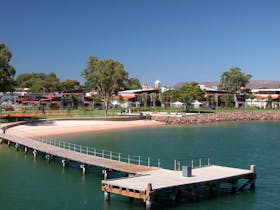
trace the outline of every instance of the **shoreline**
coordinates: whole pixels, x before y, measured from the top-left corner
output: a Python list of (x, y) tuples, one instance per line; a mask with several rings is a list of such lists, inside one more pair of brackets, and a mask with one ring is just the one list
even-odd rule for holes
[(164, 123), (171, 125), (183, 125), (200, 124), (204, 124), (219, 123), (226, 122), (247, 121), (280, 121), (280, 112), (218, 112), (220, 113), (201, 114), (185, 116), (167, 116), (153, 115), (149, 117), (152, 120)]
[(108, 131), (121, 130), (125, 130), (138, 128), (153, 127), (159, 127), (167, 124), (166, 123), (150, 120), (141, 120), (125, 121), (121, 121), (83, 120), (73, 120), (61, 120), (45, 121), (33, 122), (9, 128), (9, 132), (20, 132), (20, 135), (28, 137), (32, 136), (33, 137), (48, 137), (69, 136), (76, 135), (91, 134)]
[(159, 127), (169, 125), (185, 125), (208, 124), (228, 122), (249, 121), (280, 121), (280, 112), (231, 112), (220, 112), (222, 113), (200, 114), (184, 116), (178, 116), (154, 115), (148, 116), (146, 120), (118, 121), (99, 120), (69, 119), (45, 121), (40, 121), (36, 122), (26, 123), (7, 129), (11, 132), (15, 132), (20, 131), (20, 135), (37, 137), (41, 136), (47, 137), (68, 136), (75, 135), (92, 134), (102, 132), (118, 130), (124, 130), (140, 128), (151, 127)]

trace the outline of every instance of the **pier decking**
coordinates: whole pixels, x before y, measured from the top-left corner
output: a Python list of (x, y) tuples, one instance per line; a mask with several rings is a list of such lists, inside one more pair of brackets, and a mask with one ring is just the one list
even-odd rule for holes
[[(105, 150), (98, 151), (95, 149), (92, 150), (87, 147), (80, 146), (65, 142), (58, 141), (58, 142), (46, 139), (36, 139), (16, 133), (5, 133), (0, 136), (0, 143), (6, 143), (13, 146), (18, 150), (22, 148), (25, 152), (32, 151), (33, 156), (36, 157), (38, 153), (43, 153), (50, 162), (50, 157), (58, 157), (62, 159), (61, 163), (65, 168), (67, 161), (72, 161), (80, 163), (80, 167), (84, 174), (87, 166), (96, 166), (104, 169), (104, 179), (101, 188), (104, 192), (104, 199), (109, 201), (111, 192), (112, 193), (133, 198), (142, 199), (146, 204), (146, 208), (149, 209), (154, 201), (162, 194), (169, 194), (170, 200), (174, 201), (185, 192), (191, 193), (194, 198), (198, 190), (207, 188), (210, 192), (218, 189), (220, 184), (226, 183), (231, 185), (231, 191), (235, 192), (240, 189), (244, 189), (248, 185), (254, 190), (256, 177), (255, 166), (251, 166), (250, 170), (226, 167), (208, 164), (207, 166), (195, 168), (191, 168), (191, 174), (187, 176), (180, 171), (176, 170), (170, 170), (151, 166), (149, 157), (145, 163), (141, 165), (142, 161), (139, 155), (135, 163), (129, 156), (123, 160), (120, 153), (116, 153), (110, 152), (106, 154)], [(112, 170), (123, 172), (133, 175), (128, 177), (116, 179), (107, 180), (107, 172)], [(238, 184), (239, 180), (243, 181), (239, 187)]]
[[(233, 192), (237, 190), (237, 183), (239, 179), (246, 179), (249, 181), (245, 184), (251, 184), (252, 189), (254, 186), (254, 181), (256, 177), (253, 166), (250, 170), (247, 170), (213, 165), (200, 168), (196, 168), (192, 170), (192, 176), (188, 177), (184, 177), (182, 174), (182, 171), (176, 171), (161, 169), (150, 171), (144, 172), (138, 176), (118, 179), (112, 180), (106, 180), (102, 181), (102, 190), (108, 193), (113, 193), (122, 195), (134, 198), (142, 199), (147, 203), (148, 207), (152, 201), (154, 196), (159, 195), (162, 193), (169, 193), (174, 196), (175, 200), (179, 191), (190, 191), (195, 194), (194, 190), (198, 189), (201, 187), (208, 187), (209, 189), (214, 186), (216, 187), (222, 183), (230, 183), (234, 186), (232, 187)], [(108, 200), (110, 195), (106, 195)]]

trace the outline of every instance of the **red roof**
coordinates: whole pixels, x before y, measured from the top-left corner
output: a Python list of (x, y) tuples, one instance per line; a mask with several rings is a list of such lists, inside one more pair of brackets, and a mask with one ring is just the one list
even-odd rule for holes
[[(122, 94), (124, 95), (119, 95), (124, 99), (129, 99), (136, 98), (136, 95), (134, 94)], [(119, 99), (119, 96), (114, 96), (114, 99)]]

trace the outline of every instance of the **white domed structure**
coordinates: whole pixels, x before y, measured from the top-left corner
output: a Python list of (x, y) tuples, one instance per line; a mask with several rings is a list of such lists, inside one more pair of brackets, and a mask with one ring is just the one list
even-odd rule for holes
[(160, 89), (161, 85), (161, 82), (158, 80), (156, 80), (155, 83), (155, 87), (156, 89)]

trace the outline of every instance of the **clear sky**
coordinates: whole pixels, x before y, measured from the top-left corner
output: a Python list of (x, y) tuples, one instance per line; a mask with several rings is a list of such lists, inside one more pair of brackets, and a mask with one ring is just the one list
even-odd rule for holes
[(0, 0), (0, 42), (4, 42), (13, 54), (11, 63), (16, 68), (17, 74), (31, 72), (56, 73), (61, 80), (70, 79), (76, 79), (83, 83), (84, 80), (80, 76), (89, 56), (96, 56), (101, 59), (110, 58), (120, 61), (128, 72), (130, 77), (138, 77), (142, 83), (153, 84), (155, 80), (160, 80), (163, 85), (171, 86), (179, 82), (192, 81), (219, 81), (221, 73), (235, 66), (240, 67), (242, 71), (253, 75), (252, 80), (280, 80), (280, 0), (87, 0)]

